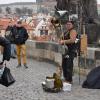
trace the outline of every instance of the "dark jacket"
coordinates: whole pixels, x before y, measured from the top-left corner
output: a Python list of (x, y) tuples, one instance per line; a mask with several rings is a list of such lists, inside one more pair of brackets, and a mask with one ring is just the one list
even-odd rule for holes
[(12, 43), (14, 43), (14, 38), (13, 34), (14, 36), (13, 30), (13, 26), (9, 26), (6, 28), (5, 37), (7, 39)]
[(9, 61), (10, 60), (11, 52), (11, 45), (9, 41), (5, 38), (4, 37), (0, 37), (0, 45), (4, 47), (3, 54), (3, 62), (5, 60)]
[(18, 27), (14, 26), (13, 30), (14, 36), (14, 40), (15, 44), (25, 44), (26, 40), (28, 39), (28, 35), (27, 30), (23, 27)]

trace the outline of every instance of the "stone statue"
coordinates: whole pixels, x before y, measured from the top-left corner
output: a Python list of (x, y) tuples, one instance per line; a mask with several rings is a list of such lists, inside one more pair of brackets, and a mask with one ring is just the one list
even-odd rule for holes
[(57, 10), (68, 10), (69, 6), (70, 0), (56, 0), (57, 2), (57, 7), (56, 5)]
[[(83, 6), (83, 10), (85, 11), (83, 11), (86, 17), (97, 17), (97, 1), (96, 0), (92, 0), (92, 3), (91, 0), (56, 0), (57, 4), (56, 6), (56, 10), (68, 10), (69, 11), (72, 7), (73, 5), (72, 4), (78, 4), (79, 2), (83, 3), (80, 5)], [(76, 6), (77, 6), (78, 5), (76, 5)]]
[[(82, 4), (81, 6), (83, 7), (83, 12), (82, 10), (83, 14), (83, 17), (84, 21), (88, 21), (85, 23), (87, 23), (86, 28), (87, 29), (86, 32), (88, 36), (88, 40), (90, 40), (88, 42), (90, 43), (97, 42), (98, 38), (100, 38), (100, 36), (98, 36), (99, 31), (97, 30), (99, 30), (97, 26), (99, 26), (95, 23), (93, 23), (94, 20), (98, 18), (97, 7), (97, 0), (91, 0), (93, 1), (89, 0), (55, 0), (57, 1), (57, 5), (55, 6), (56, 10), (67, 10), (69, 12), (73, 6), (72, 4), (76, 4), (76, 8), (77, 10), (77, 5), (80, 1)], [(97, 20), (96, 22), (98, 22)]]

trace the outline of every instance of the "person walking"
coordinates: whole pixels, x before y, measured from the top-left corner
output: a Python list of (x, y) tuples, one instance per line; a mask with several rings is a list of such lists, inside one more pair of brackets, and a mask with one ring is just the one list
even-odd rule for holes
[(10, 21), (6, 29), (5, 36), (5, 38), (9, 40), (11, 44), (11, 58), (16, 58), (16, 47), (14, 43), (14, 39), (13, 34), (14, 36), (13, 30), (13, 26), (12, 21)]
[(14, 30), (13, 30), (15, 34), (14, 33), (14, 38), (15, 40), (14, 41), (16, 45), (16, 49), (17, 53), (18, 63), (17, 68), (20, 67), (21, 67), (21, 57), (22, 55), (23, 64), (25, 68), (28, 68), (26, 60), (26, 47), (25, 43), (28, 38), (28, 34), (27, 31), (23, 26), (21, 21), (18, 21), (16, 25), (15, 27), (14, 25)]

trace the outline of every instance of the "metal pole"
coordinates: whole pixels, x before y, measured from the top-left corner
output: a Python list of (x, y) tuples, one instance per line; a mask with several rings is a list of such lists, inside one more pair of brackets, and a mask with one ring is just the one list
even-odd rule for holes
[[(82, 13), (83, 13), (82, 8), (82, 2), (80, 0), (78, 3), (78, 13), (79, 21), (78, 26), (79, 34), (79, 38), (81, 41), (82, 28), (82, 22), (83, 24), (82, 20), (83, 22), (82, 16), (83, 18)], [(79, 52), (78, 57), (78, 61), (79, 73), (78, 71), (79, 75), (79, 85), (81, 82), (81, 78), (80, 69), (81, 69), (80, 66), (81, 68), (80, 63), (80, 59), (81, 55), (80, 51), (81, 53), (80, 49), (80, 45), (79, 48)]]

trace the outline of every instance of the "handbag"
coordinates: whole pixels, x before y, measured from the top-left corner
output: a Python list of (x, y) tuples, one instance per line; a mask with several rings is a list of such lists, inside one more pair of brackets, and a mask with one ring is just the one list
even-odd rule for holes
[(3, 74), (0, 80), (0, 84), (1, 84), (7, 87), (11, 85), (15, 82), (15, 80), (11, 73), (9, 68), (5, 67), (4, 70)]

